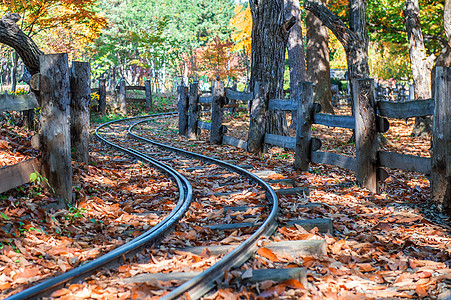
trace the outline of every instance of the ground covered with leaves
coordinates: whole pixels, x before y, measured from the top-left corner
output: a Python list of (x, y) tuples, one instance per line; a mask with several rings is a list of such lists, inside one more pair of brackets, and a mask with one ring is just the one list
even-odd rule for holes
[[(289, 179), (294, 186), (307, 187), (310, 193), (302, 195), (280, 195), (279, 229), (271, 239), (259, 241), (260, 247), (252, 263), (247, 263), (241, 268), (227, 273), (220, 288), (209, 295), (206, 299), (262, 299), (269, 298), (292, 299), (390, 299), (417, 298), (444, 299), (450, 295), (451, 279), (451, 236), (450, 217), (441, 214), (430, 200), (429, 180), (421, 174), (396, 170), (388, 170), (390, 176), (383, 185), (381, 194), (373, 194), (358, 186), (352, 172), (332, 166), (313, 164), (308, 172), (300, 172), (293, 169), (294, 152), (272, 147), (267, 153), (257, 156), (233, 147), (208, 144), (208, 132), (202, 132), (198, 141), (191, 141), (177, 135), (177, 124), (174, 120), (158, 123), (147, 135), (169, 144), (238, 164), (252, 166), (253, 171), (270, 170), (274, 172), (268, 179)], [(74, 164), (74, 192), (77, 204), (68, 209), (44, 210), (53, 200), (43, 188), (31, 184), (0, 195), (0, 289), (2, 298), (43, 278), (61, 273), (128, 241), (161, 220), (165, 216), (157, 212), (162, 207), (171, 208), (177, 196), (175, 186), (167, 177), (139, 162), (107, 149), (93, 140), (90, 165)], [(132, 291), (114, 285), (116, 280), (107, 272), (91, 278), (90, 287), (75, 284), (54, 295), (64, 299), (138, 299), (152, 286), (165, 285), (161, 282), (149, 282)], [(430, 140), (410, 137), (413, 121), (391, 121), (391, 130), (384, 134), (388, 142), (384, 146), (386, 150), (429, 157)], [(264, 247), (267, 242), (285, 240), (325, 239), (327, 243), (327, 256), (297, 256), (281, 255)], [(149, 258), (140, 257), (143, 262), (132, 267), (124, 267), (117, 271), (129, 278), (145, 267), (153, 272), (166, 271), (195, 263), (198, 257), (184, 253), (169, 254), (165, 260), (158, 261), (151, 255), (156, 249), (148, 251)], [(353, 145), (349, 143), (351, 131), (314, 126), (312, 134), (323, 141), (322, 150), (354, 156)], [(305, 280), (291, 280), (281, 283), (269, 280), (253, 284), (245, 284), (240, 281), (258, 268), (289, 268), (298, 266), (306, 268)], [(15, 140), (4, 138), (9, 147), (0, 150), (10, 155), (26, 155), (30, 136), (16, 128), (7, 128), (0, 135), (14, 135)], [(323, 234), (316, 229), (307, 232), (303, 227), (286, 225), (288, 219), (333, 218), (334, 232)], [(225, 115), (230, 135), (246, 140), (248, 116), (242, 113)], [(173, 243), (190, 246), (197, 240), (191, 231), (180, 231), (180, 239)], [(236, 242), (247, 235), (240, 231), (231, 233), (228, 242)], [(193, 207), (188, 218), (214, 218), (215, 215), (197, 217)], [(290, 187), (283, 183), (272, 184), (274, 189)], [(241, 218), (246, 214), (234, 213), (233, 218)], [(101, 278), (105, 283), (101, 287), (98, 283)], [(200, 255), (209, 258), (207, 252)], [(24, 147), (23, 153), (16, 149)]]
[[(73, 162), (74, 177), (73, 179), (74, 205), (65, 209), (56, 209), (50, 208), (55, 200), (48, 194), (48, 188), (42, 187), (35, 183), (28, 184), (9, 191), (0, 195), (0, 298), (10, 295), (44, 278), (57, 275), (109, 251), (140, 235), (163, 219), (165, 215), (163, 207), (167, 207), (169, 212), (174, 206), (177, 199), (177, 189), (174, 183), (165, 175), (141, 162), (109, 149), (92, 138), (89, 164), (80, 164)], [(4, 128), (13, 139), (7, 138), (3, 144), (8, 144), (7, 149), (0, 149), (0, 155), (27, 157), (20, 150), (30, 145), (30, 135), (17, 128)], [(0, 160), (4, 164), (16, 163), (14, 159)]]

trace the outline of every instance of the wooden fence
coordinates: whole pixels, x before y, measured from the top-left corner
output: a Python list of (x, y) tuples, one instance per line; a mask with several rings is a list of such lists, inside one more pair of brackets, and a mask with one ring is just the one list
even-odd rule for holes
[[(310, 162), (333, 165), (352, 170), (357, 173), (357, 178), (360, 183), (374, 193), (379, 190), (379, 183), (387, 178), (387, 173), (383, 168), (399, 169), (423, 173), (431, 176), (432, 198), (442, 204), (445, 210), (451, 211), (451, 187), (451, 102), (451, 68), (438, 68), (436, 78), (435, 99), (405, 101), (401, 102), (385, 101), (377, 101), (373, 79), (362, 79), (354, 81), (354, 107), (355, 117), (320, 113), (320, 105), (313, 103), (312, 83), (299, 82), (298, 91), (289, 99), (271, 99), (268, 103), (264, 103), (265, 83), (256, 83), (255, 94), (238, 92), (227, 89), (221, 93), (221, 84), (216, 82), (211, 97), (199, 97), (192, 84), (188, 98), (188, 90), (184, 87), (179, 87), (179, 133), (183, 136), (186, 132), (184, 128), (192, 127), (191, 132), (197, 132), (197, 128), (210, 130), (210, 141), (233, 145), (249, 150), (262, 149), (254, 146), (262, 139), (264, 143), (295, 150), (295, 168), (306, 171)], [(415, 117), (421, 117), (434, 115), (432, 158), (428, 158), (378, 150), (377, 132), (385, 132), (390, 128), (387, 118), (404, 119)], [(225, 135), (221, 138), (215, 138), (227, 130), (212, 130), (222, 126), (222, 113), (229, 100), (252, 101), (251, 116), (248, 141), (233, 141)], [(327, 126), (353, 129), (355, 133), (356, 147), (356, 157), (350, 157), (334, 153), (317, 151), (321, 149), (321, 141), (311, 137), (311, 124), (319, 124)], [(265, 115), (268, 110), (295, 111), (297, 119), (296, 137), (272, 135), (261, 131), (265, 119), (260, 117), (262, 110)], [(188, 119), (197, 120), (198, 114), (198, 103), (211, 103), (212, 115), (211, 123), (199, 122), (187, 122)], [(197, 138), (197, 135), (191, 135), (190, 138)]]
[(0, 193), (29, 182), (31, 173), (38, 171), (52, 188), (53, 197), (58, 200), (58, 205), (63, 206), (72, 201), (72, 179), (71, 146), (75, 148), (74, 159), (82, 163), (88, 163), (89, 123), (89, 105), (91, 96), (90, 81), (90, 64), (85, 62), (73, 62), (70, 70), (67, 53), (40, 55), (40, 68), (39, 73), (33, 75), (30, 85), (35, 91), (39, 91), (39, 99), (33, 94), (15, 96), (11, 95), (0, 95), (0, 113), (6, 111), (25, 111), (40, 107), (40, 128), (37, 142), (41, 155), (39, 162), (34, 158), (9, 166), (0, 169)]
[[(150, 80), (146, 80), (144, 86), (126, 86), (124, 81), (119, 82), (118, 90), (119, 100), (121, 106), (121, 110), (125, 112), (125, 102), (146, 102), (146, 108), (151, 109), (153, 106), (153, 100), (152, 95), (151, 84)], [(99, 110), (102, 114), (106, 114), (106, 97), (107, 93), (106, 88), (106, 79), (99, 79), (99, 88), (92, 88), (91, 91), (99, 94)], [(135, 98), (127, 97), (126, 91), (145, 91), (145, 98)]]
[[(30, 174), (38, 170), (38, 162), (36, 158), (32, 158), (25, 160), (18, 163), (0, 168), (0, 193), (30, 182)], [(18, 95), (13, 95), (4, 93), (6, 94), (0, 94), (0, 113), (11, 111), (27, 111), (39, 107), (38, 102), (34, 94)]]

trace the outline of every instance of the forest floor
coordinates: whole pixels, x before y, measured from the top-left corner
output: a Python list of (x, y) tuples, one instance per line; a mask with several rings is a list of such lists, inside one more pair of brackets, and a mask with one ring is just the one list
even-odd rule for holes
[[(451, 296), (451, 233), (450, 218), (439, 213), (437, 207), (430, 201), (429, 180), (421, 174), (396, 170), (387, 170), (390, 176), (382, 185), (382, 193), (374, 194), (358, 186), (352, 172), (332, 166), (312, 164), (309, 172), (300, 172), (293, 169), (293, 152), (274, 147), (264, 154), (256, 156), (230, 146), (214, 146), (208, 143), (208, 132), (203, 132), (198, 141), (190, 141), (177, 135), (175, 121), (162, 123), (159, 130), (152, 130), (152, 138), (192, 151), (251, 166), (256, 170), (271, 170), (275, 172), (270, 179), (292, 179), (296, 185), (309, 188), (309, 195), (280, 196), (279, 220), (282, 224), (289, 218), (332, 218), (334, 226), (334, 234), (320, 234), (314, 228), (310, 233), (298, 228), (279, 227), (279, 237), (286, 239), (325, 239), (328, 245), (327, 256), (295, 259), (270, 255), (259, 259), (267, 266), (281, 265), (285, 267), (302, 266), (306, 268), (308, 282), (304, 284), (265, 282), (235, 289), (227, 286), (212, 295), (208, 299), (239, 299), (258, 295), (262, 298), (274, 298), (276, 294), (282, 299), (392, 299), (415, 298), (446, 299)], [(171, 206), (177, 197), (175, 185), (164, 175), (142, 163), (106, 147), (92, 138), (89, 164), (73, 163), (75, 205), (67, 209), (44, 211), (42, 207), (54, 201), (45, 189), (34, 183), (0, 194), (0, 299), (10, 295), (46, 277), (53, 276), (100, 255), (126, 242), (160, 221), (165, 215), (135, 213), (158, 210), (162, 206)], [(37, 153), (30, 148), (30, 134), (17, 127), (2, 125), (0, 133), (0, 166), (13, 164)], [(390, 120), (391, 128), (385, 135), (390, 142), (385, 150), (429, 157), (430, 140), (410, 137), (413, 121)], [(94, 285), (81, 289), (75, 284), (56, 295), (61, 299), (128, 299), (137, 297), (141, 291), (128, 290), (121, 287), (101, 287)], [(353, 144), (347, 143), (352, 133), (348, 130), (315, 125), (311, 134), (323, 140), (322, 150), (354, 156)], [(229, 135), (239, 138), (246, 139), (248, 115), (239, 114), (226, 114)], [(312, 209), (299, 208), (300, 204), (317, 203), (322, 204)], [(336, 113), (347, 113), (341, 109)]]

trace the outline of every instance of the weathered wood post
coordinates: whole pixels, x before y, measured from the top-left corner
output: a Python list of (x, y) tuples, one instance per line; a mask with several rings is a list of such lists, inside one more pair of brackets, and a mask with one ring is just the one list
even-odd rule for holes
[(49, 184), (53, 190), (59, 206), (64, 206), (65, 203), (71, 203), (72, 199), (72, 173), (70, 139), (70, 126), (69, 122), (70, 114), (70, 89), (68, 59), (67, 53), (60, 54), (40, 55), (40, 94), (41, 112), (40, 121), (41, 125), (40, 136), (41, 154), (40, 167), (42, 176), (47, 179)]
[(374, 79), (356, 79), (353, 83), (354, 114), (355, 116), (355, 134), (356, 156), (356, 165), (357, 179), (361, 184), (372, 192), (378, 192), (377, 171), (377, 136), (376, 115), (374, 93)]
[(298, 104), (296, 115), (297, 122), (296, 123), (296, 142), (295, 157), (294, 168), (304, 171), (308, 171), (311, 158), (311, 119), (313, 111), (313, 83), (309, 82), (298, 82), (297, 91), (293, 91)]
[[(229, 111), (232, 113), (236, 113), (237, 109), (237, 108), (238, 107), (235, 106), (231, 107)], [(231, 100), (230, 100), (228, 104), (233, 105), (236, 105), (238, 103), (235, 99)], [(237, 85), (236, 83), (232, 86), (231, 90), (233, 91), (237, 91)]]
[(198, 125), (197, 123), (198, 119), (198, 101), (199, 95), (198, 82), (195, 82), (190, 85), (189, 96), (189, 101), (188, 120), (188, 124), (187, 135), (188, 139), (192, 139), (193, 140), (197, 139)]
[(250, 119), (249, 131), (248, 136), (248, 151), (251, 153), (257, 154), (263, 151), (265, 133), (266, 131), (266, 120), (267, 102), (269, 101), (268, 88), (269, 84), (256, 81), (254, 87), (254, 95), (251, 106)]
[(433, 201), (437, 203), (443, 212), (451, 216), (451, 67), (436, 67), (435, 88), (434, 98), (435, 104), (433, 122), (433, 136), (431, 162), (431, 189)]
[(106, 113), (106, 79), (99, 79), (99, 110), (102, 115), (105, 115)]
[(126, 83), (124, 79), (123, 78), (120, 82), (119, 91), (119, 101), (120, 109), (121, 113), (126, 114), (127, 114), (126, 101)]
[(217, 78), (213, 83), (212, 88), (212, 95), (211, 112), (211, 118), (210, 143), (215, 144), (222, 144), (224, 133), (223, 127), (222, 123), (223, 123), (224, 106), (225, 98), (224, 83)]
[(187, 135), (188, 121), (188, 88), (183, 85), (183, 82), (182, 85), (178, 86), (177, 90), (178, 100), (178, 113), (179, 121), (178, 125), (179, 131), (179, 135)]
[(70, 81), (71, 96), (70, 105), (70, 115), (71, 125), (70, 129), (71, 137), (71, 148), (75, 150), (75, 161), (88, 163), (89, 155), (89, 135), (90, 113), (91, 87), (90, 89), (90, 63), (86, 62), (80, 62), (74, 61), (71, 68)]
[(35, 112), (34, 114), (34, 109), (30, 109), (32, 110), (26, 110), (22, 112), (24, 125), (26, 127), (30, 130), (34, 130), (34, 118)]
[(152, 95), (151, 84), (150, 80), (146, 80), (145, 83), (145, 89), (146, 107), (148, 109), (152, 109), (153, 103)]

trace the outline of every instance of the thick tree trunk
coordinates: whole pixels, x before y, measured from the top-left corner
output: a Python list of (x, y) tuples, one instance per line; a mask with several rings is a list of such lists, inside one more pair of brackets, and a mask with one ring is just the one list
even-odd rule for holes
[[(270, 99), (279, 98), (283, 98), (283, 78), (285, 66), (285, 52), (288, 36), (288, 32), (295, 22), (295, 18), (291, 18), (288, 22), (284, 22), (284, 5), (282, 0), (254, 0), (256, 1), (249, 1), (253, 20), (252, 29), (252, 56), (250, 88), (252, 92), (256, 81), (265, 83), (269, 83), (267, 92)], [(277, 134), (285, 135), (287, 130), (284, 115), (275, 113), (270, 113), (267, 118), (267, 132)]]
[(435, 83), (436, 67), (451, 67), (451, 0), (445, 0), (444, 13), (443, 21), (445, 34), (447, 38), (447, 44), (443, 48), (440, 54), (435, 61), (435, 65), (431, 73), (431, 81), (432, 97), (434, 97), (435, 89)]
[(307, 42), (307, 69), (308, 81), (313, 82), (314, 102), (320, 103), (322, 108), (322, 112), (333, 114), (334, 112), (331, 100), (330, 66), (329, 62), (328, 31), (327, 27), (323, 26), (321, 20), (316, 17), (312, 12), (307, 11), (305, 23), (307, 30), (306, 36)]
[(300, 14), (301, 14), (299, 1), (295, 0), (285, 0), (285, 20), (288, 20), (293, 17), (295, 18), (295, 22), (291, 29), (289, 33), (287, 44), (288, 55), (288, 59), (290, 74), (290, 90), (292, 94), (296, 93), (297, 89), (297, 84), (302, 81), (306, 81), (307, 78), (306, 71), (303, 38), (301, 25)]
[(17, 13), (9, 14), (9, 13), (4, 16), (0, 18), (0, 42), (9, 46), (15, 49), (22, 59), (24, 63), (31, 75), (33, 75), (39, 72), (39, 55), (43, 54), (39, 49), (32, 39), (23, 32), (20, 29), (16, 23), (21, 18)]
[[(428, 99), (432, 97), (431, 88), (431, 77), (432, 63), (434, 56), (427, 57), (425, 50), (424, 41), (419, 18), (419, 5), (418, 0), (406, 0), (406, 9), (405, 13), (406, 19), (406, 29), (408, 34), (409, 44), (409, 49), (412, 75), (414, 83), (415, 99)], [(419, 136), (423, 134), (429, 135), (431, 132), (432, 121), (430, 117), (417, 117), (415, 120), (415, 125), (411, 136)]]
[(348, 68), (348, 81), (352, 92), (352, 82), (356, 79), (369, 78), (368, 52), (368, 35), (366, 29), (366, 2), (362, 0), (351, 0), (349, 4), (350, 8), (350, 23), (352, 30), (346, 26), (343, 22), (324, 5), (308, 0), (304, 1), (304, 7), (320, 19), (325, 26), (331, 30), (344, 47), (346, 53)]
[[(290, 90), (291, 98), (294, 99), (294, 94), (297, 90), (297, 85), (299, 82), (307, 80), (306, 68), (303, 39), (301, 23), (301, 14), (299, 0), (285, 0), (285, 19), (287, 20), (293, 17), (295, 18), (295, 23), (289, 33), (287, 45), (288, 55), (288, 59), (290, 74)], [(292, 112), (292, 118), (291, 127), (295, 129), (296, 123), (296, 112)]]

